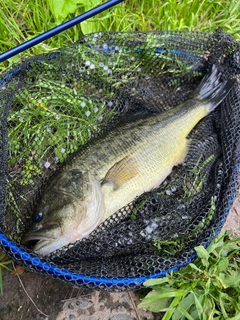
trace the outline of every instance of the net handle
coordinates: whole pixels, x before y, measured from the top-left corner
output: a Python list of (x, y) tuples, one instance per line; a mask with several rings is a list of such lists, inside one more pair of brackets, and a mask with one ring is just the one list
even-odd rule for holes
[(27, 41), (13, 48), (8, 50), (0, 55), (0, 62), (2, 62), (28, 49), (64, 31), (100, 13), (124, 1), (125, 0), (110, 0), (106, 2), (89, 10), (82, 14), (64, 23), (60, 24), (60, 25), (49, 30)]

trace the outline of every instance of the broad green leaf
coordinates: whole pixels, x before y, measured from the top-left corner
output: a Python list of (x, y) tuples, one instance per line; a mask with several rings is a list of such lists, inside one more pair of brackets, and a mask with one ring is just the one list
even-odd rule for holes
[(221, 313), (222, 313), (224, 319), (228, 319), (228, 316), (225, 309), (224, 304), (224, 296), (226, 295), (221, 295), (220, 293), (219, 301), (221, 309)]
[(225, 234), (221, 234), (216, 238), (214, 239), (208, 247), (207, 249), (208, 253), (211, 253), (218, 248), (222, 248), (224, 244), (224, 240)]
[[(81, 24), (81, 29), (83, 33), (83, 34), (87, 34), (99, 31), (97, 28), (98, 24), (99, 23), (96, 23), (94, 19), (88, 19), (90, 20), (83, 21)], [(89, 10), (89, 9), (94, 7), (100, 4), (102, 2), (99, 0), (88, 0), (90, 1), (83, 0), (82, 3), (83, 1), (85, 11)]]
[(191, 307), (194, 303), (194, 296), (192, 292), (191, 292), (185, 296), (182, 300), (181, 303), (181, 307), (185, 309), (186, 310), (190, 310)]
[(219, 262), (217, 267), (217, 271), (219, 272), (223, 271), (227, 269), (229, 264), (229, 261), (227, 257), (223, 258), (221, 258)]
[(189, 267), (190, 267), (195, 270), (200, 272), (201, 273), (204, 271), (199, 268), (193, 263), (189, 263)]
[(143, 300), (138, 306), (138, 308), (143, 308), (144, 310), (148, 310), (152, 312), (162, 312), (167, 311), (171, 303), (172, 299), (173, 298), (164, 298), (154, 301), (150, 301)]
[(221, 255), (225, 257), (231, 252), (236, 250), (239, 251), (240, 251), (240, 246), (234, 243), (228, 243), (224, 245), (221, 252)]
[[(164, 309), (166, 312), (166, 309), (171, 303), (174, 297), (182, 298), (183, 295), (184, 297), (185, 291), (183, 290), (177, 289), (173, 289), (168, 287), (162, 288), (163, 287), (157, 289), (160, 289), (158, 290), (153, 290), (147, 294), (147, 296), (143, 299), (139, 305), (139, 307), (145, 309), (150, 310), (156, 312), (160, 311)], [(159, 303), (159, 307), (158, 309), (158, 305)]]
[(156, 290), (152, 290), (143, 300), (150, 301), (155, 301), (159, 299), (168, 298), (177, 297), (181, 297), (185, 294), (185, 290), (177, 289), (165, 288), (161, 288), (161, 290), (157, 291)]
[(168, 311), (165, 314), (162, 319), (163, 320), (172, 320), (172, 316), (174, 312), (176, 309), (176, 308), (180, 303), (182, 299), (180, 298), (182, 297), (175, 297), (172, 301)]
[(84, 0), (48, 0), (49, 5), (51, 9), (53, 15), (58, 24), (64, 21), (68, 15), (74, 13), (81, 4), (83, 5)]
[(240, 269), (236, 270), (229, 270), (228, 274), (220, 273), (219, 276), (222, 280), (226, 286), (227, 287), (234, 287), (239, 288), (240, 286)]
[(207, 260), (209, 259), (209, 254), (206, 249), (202, 246), (197, 246), (199, 247), (195, 247), (195, 251), (196, 251), (199, 258)]
[[(179, 315), (175, 316), (175, 312), (173, 315), (172, 320), (182, 320), (186, 319), (191, 320), (197, 320), (193, 318), (192, 317), (183, 307), (179, 306), (177, 310), (181, 313), (181, 317), (177, 316)], [(182, 316), (183, 314), (183, 318)]]
[(157, 285), (161, 285), (162, 284), (167, 283), (169, 282), (169, 278), (168, 277), (164, 277), (162, 278), (154, 279), (150, 279), (144, 282), (144, 286), (148, 287), (152, 287)]
[(194, 296), (194, 298), (196, 309), (198, 313), (199, 318), (201, 318), (201, 317), (203, 313), (203, 307), (200, 302), (198, 297), (197, 296), (194, 292), (192, 292)]
[(192, 311), (192, 307), (194, 304), (194, 297), (192, 293), (191, 292), (183, 298), (180, 304), (174, 312), (172, 319), (173, 320), (184, 319), (183, 315), (186, 316), (186, 314), (191, 318), (186, 318), (189, 319), (194, 319), (196, 318), (192, 318), (188, 312)]

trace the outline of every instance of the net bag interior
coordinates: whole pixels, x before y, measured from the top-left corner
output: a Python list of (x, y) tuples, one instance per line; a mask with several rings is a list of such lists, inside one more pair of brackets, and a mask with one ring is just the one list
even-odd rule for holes
[[(76, 43), (47, 54), (35, 56), (20, 63), (7, 70), (0, 78), (0, 248), (17, 263), (32, 271), (53, 277), (78, 286), (116, 291), (140, 288), (146, 279), (165, 276), (172, 270), (177, 270), (196, 258), (194, 247), (200, 245), (207, 246), (222, 227), (228, 215), (238, 189), (240, 150), (240, 98), (239, 93), (240, 45), (228, 34), (219, 30), (213, 33), (171, 32), (94, 33), (83, 37)], [(136, 115), (145, 117), (149, 114), (163, 112), (187, 100), (211, 66), (217, 63), (224, 77), (236, 80), (230, 93), (217, 109), (197, 124), (188, 137), (192, 141), (183, 165), (176, 166), (168, 177), (158, 188), (144, 194), (108, 218), (87, 237), (45, 257), (38, 256), (35, 252), (21, 243), (22, 236), (31, 223), (31, 217), (44, 185), (73, 152), (79, 152), (89, 140), (118, 125), (119, 121), (127, 121)]]

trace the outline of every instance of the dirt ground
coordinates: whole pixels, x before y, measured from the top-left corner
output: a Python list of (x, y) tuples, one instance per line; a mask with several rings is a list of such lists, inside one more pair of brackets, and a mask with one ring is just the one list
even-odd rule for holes
[[(3, 287), (4, 293), (0, 298), (0, 320), (91, 320), (156, 320), (160, 319), (159, 315), (154, 315), (150, 312), (146, 312), (137, 308), (139, 301), (136, 295), (132, 292), (115, 293), (101, 292), (90, 290), (86, 290), (79, 288), (74, 288), (68, 284), (26, 271), (18, 277), (10, 272), (3, 271)], [(240, 237), (240, 195), (235, 201), (234, 205), (224, 227), (226, 230), (233, 231), (234, 237)]]
[(3, 277), (4, 294), (0, 298), (0, 320), (93, 320), (156, 320), (160, 317), (136, 308), (139, 300), (133, 292), (114, 293), (102, 292), (91, 290), (87, 290), (76, 288), (62, 282), (55, 280), (36, 274), (25, 272), (20, 276), (21, 284), (17, 276), (13, 275), (8, 272), (4, 272)]

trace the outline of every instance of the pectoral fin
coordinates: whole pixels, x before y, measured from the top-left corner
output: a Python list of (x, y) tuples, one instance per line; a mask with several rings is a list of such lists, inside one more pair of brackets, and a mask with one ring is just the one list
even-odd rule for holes
[(114, 190), (118, 188), (138, 174), (138, 167), (136, 162), (135, 159), (130, 156), (127, 156), (123, 158), (123, 159), (116, 163), (110, 168), (102, 182), (102, 186), (104, 184), (111, 184), (111, 182), (114, 186)]

